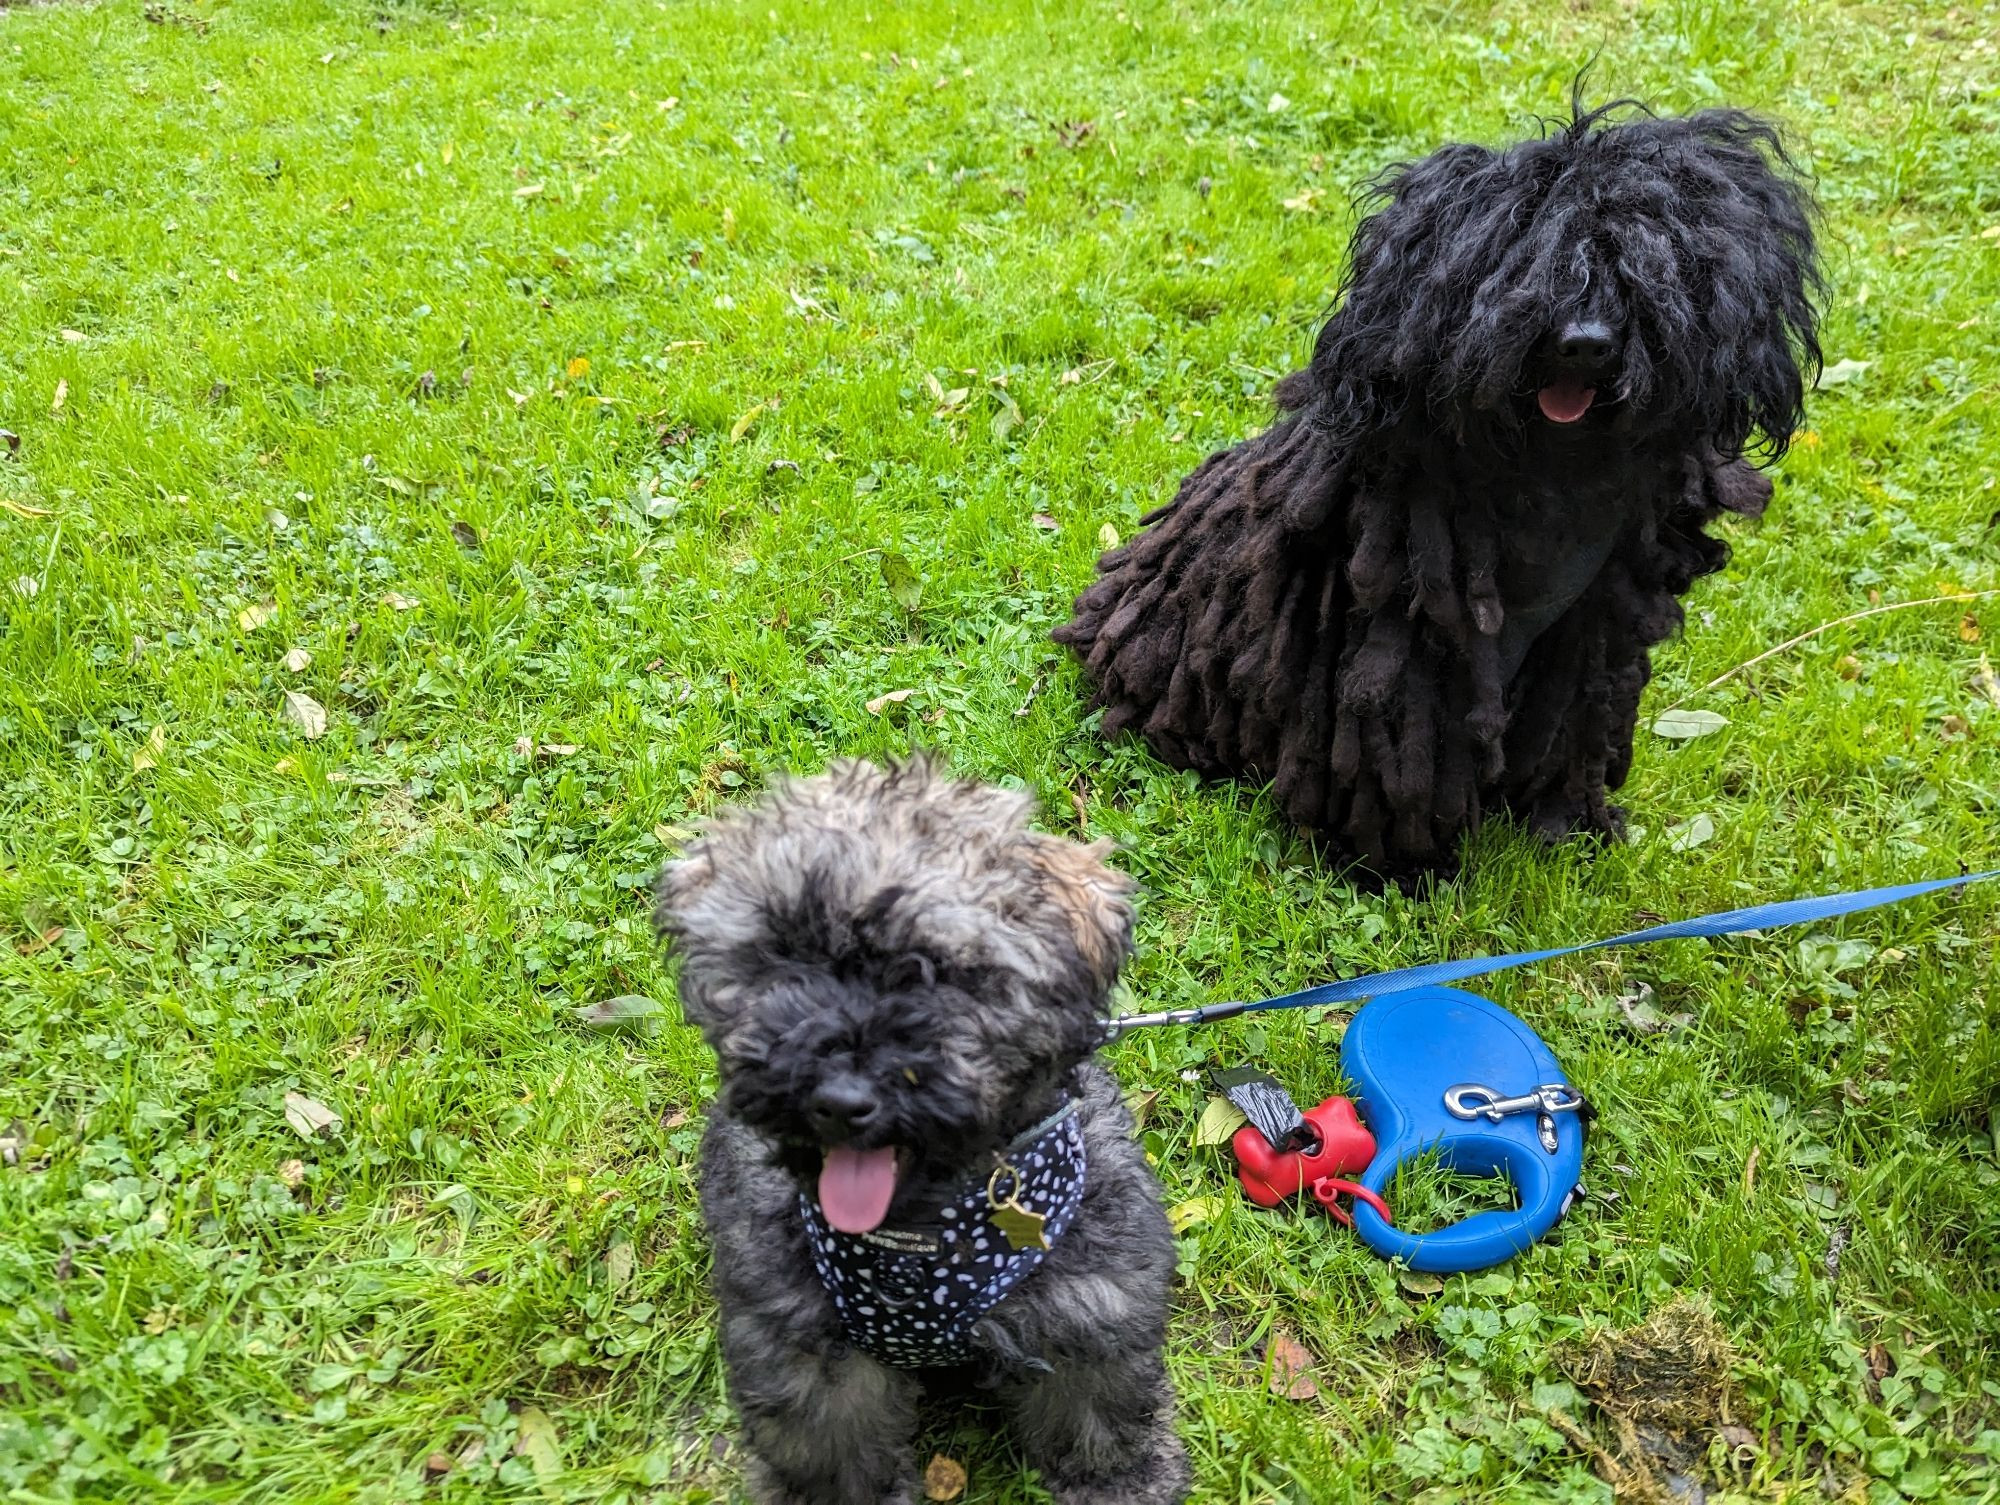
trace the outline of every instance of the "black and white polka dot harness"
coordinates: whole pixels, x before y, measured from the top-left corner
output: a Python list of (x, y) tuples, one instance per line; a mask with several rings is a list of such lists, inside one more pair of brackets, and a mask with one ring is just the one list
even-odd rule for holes
[[(982, 1176), (938, 1210), (936, 1222), (851, 1235), (830, 1228), (812, 1195), (801, 1194), (800, 1207), (813, 1260), (851, 1342), (895, 1368), (960, 1365), (976, 1358), (971, 1329), (1042, 1263), (1047, 1251), (1072, 1223), (1082, 1199), (1086, 1166), (1085, 1144), (1074, 1101), (1066, 1100), (1057, 1112), (1020, 1135), (998, 1155), (991, 1176)], [(1041, 1219), (1040, 1238), (1022, 1247), (1005, 1231), (1009, 1209)]]

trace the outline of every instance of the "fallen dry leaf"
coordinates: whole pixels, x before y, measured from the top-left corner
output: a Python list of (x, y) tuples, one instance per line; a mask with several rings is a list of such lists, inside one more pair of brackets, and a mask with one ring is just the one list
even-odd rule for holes
[(312, 663), (312, 654), (302, 647), (293, 647), (283, 657), (281, 661), (283, 669), (295, 674), (303, 672)]
[(1060, 530), (1060, 523), (1053, 516), (1043, 513), (1035, 513), (1031, 519), (1034, 526), (1038, 529), (1049, 532), (1055, 532)]
[(1960, 640), (1967, 643), (1977, 643), (1981, 637), (1981, 628), (1977, 617), (1969, 613), (1962, 617), (1958, 630)]
[(521, 186), (515, 190), (513, 196), (519, 199), (527, 199), (536, 197), (544, 193), (544, 184), (536, 183)]
[(301, 1137), (311, 1140), (326, 1134), (338, 1134), (343, 1124), (341, 1116), (314, 1099), (295, 1092), (286, 1092), (284, 1099), (284, 1109), (286, 1120)]
[(1175, 1205), (1168, 1209), (1168, 1218), (1172, 1230), (1177, 1236), (1186, 1232), (1191, 1228), (1213, 1221), (1223, 1208), (1223, 1202), (1216, 1198), (1194, 1198)]
[(1940, 722), (1940, 736), (1945, 740), (1954, 741), (1963, 739), (1970, 732), (1970, 723), (1964, 718), (1955, 714), (1947, 714)]
[(1267, 1385), (1272, 1394), (1291, 1400), (1300, 1401), (1314, 1399), (1319, 1392), (1311, 1371), (1316, 1361), (1314, 1355), (1302, 1344), (1281, 1329), (1273, 1332), (1267, 1351), (1268, 1368)]
[(628, 994), (603, 1000), (576, 1008), (573, 1012), (578, 1021), (590, 1029), (606, 1032), (646, 1033), (650, 1031), (661, 1012), (661, 1005), (645, 995)]
[(305, 1178), (305, 1167), (302, 1159), (292, 1158), (282, 1162), (278, 1168), (279, 1179), (287, 1188), (295, 1190), (302, 1185)]
[(480, 547), (480, 539), (477, 530), (464, 520), (454, 520), (449, 527), (455, 542), (468, 551), (477, 551)]
[(629, 1239), (622, 1238), (610, 1245), (605, 1258), (605, 1271), (607, 1284), (613, 1292), (621, 1292), (629, 1287), (636, 1270), (636, 1249)]
[(563, 1466), (557, 1429), (551, 1418), (539, 1407), (525, 1406), (517, 1414), (518, 1431), (514, 1449), (516, 1455), (527, 1459), (538, 1482), (546, 1487), (561, 1474)]
[(1694, 1016), (1690, 1013), (1679, 1013), (1669, 1016), (1662, 1014), (1654, 1005), (1654, 991), (1650, 984), (1641, 981), (1634, 991), (1617, 996), (1614, 1001), (1626, 1023), (1636, 1033), (1642, 1035), (1665, 1034), (1685, 1027), (1693, 1022)]
[(1987, 656), (1982, 654), (1978, 670), (1973, 681), (1973, 687), (1996, 707), (2000, 707), (2000, 678), (1996, 678), (1995, 672)]
[(434, 1477), (449, 1473), (455, 1465), (455, 1461), (451, 1455), (438, 1450), (428, 1455), (424, 1463), (425, 1472)]
[(33, 599), (39, 594), (41, 587), (39, 579), (30, 575), (23, 575), (15, 578), (11, 583), (11, 587), (15, 594), (24, 599)]
[(881, 716), (893, 705), (900, 705), (908, 701), (917, 691), (911, 689), (902, 689), (886, 693), (866, 702), (864, 708), (870, 715)]
[(166, 748), (167, 738), (163, 725), (155, 725), (145, 742), (131, 753), (131, 765), (134, 773), (155, 769)]
[(383, 597), (383, 602), (397, 612), (407, 612), (418, 608), (422, 603), (417, 599), (396, 591), (389, 591)]
[(1109, 550), (1118, 547), (1120, 540), (1116, 526), (1108, 522), (1101, 526), (1098, 535), (1098, 543), (1102, 549)]
[(64, 407), (69, 389), (67, 379), (58, 379), (53, 395), (50, 410), (52, 416), (60, 412)]
[(931, 1459), (924, 1472), (925, 1499), (936, 1502), (950, 1502), (958, 1499), (967, 1487), (968, 1475), (962, 1464), (940, 1453)]
[(58, 925), (49, 927), (40, 934), (16, 945), (17, 954), (26, 957), (31, 957), (51, 945), (65, 933), (65, 927)]
[(661, 823), (654, 826), (652, 833), (657, 841), (664, 846), (673, 847), (685, 842), (693, 833), (689, 827)]
[(528, 758), (568, 757), (575, 754), (580, 750), (577, 744), (537, 742), (532, 738), (524, 736), (516, 740), (512, 750), (518, 756)]
[(766, 411), (767, 404), (760, 401), (743, 414), (733, 423), (728, 436), (729, 442), (734, 443), (739, 442), (747, 433), (760, 415)]
[(1688, 851), (1705, 844), (1718, 833), (1713, 817), (1703, 813), (1670, 828), (1667, 833), (1669, 849), (1676, 852)]
[(1209, 1100), (1197, 1124), (1195, 1142), (1199, 1146), (1213, 1146), (1228, 1143), (1236, 1132), (1247, 1120), (1246, 1114), (1226, 1097), (1216, 1096)]
[(299, 691), (287, 690), (284, 694), (284, 715), (299, 727), (303, 736), (310, 740), (316, 740), (324, 736), (328, 728), (328, 714), (323, 706), (309, 695)]
[(274, 602), (253, 603), (241, 609), (236, 616), (239, 629), (246, 633), (253, 632), (270, 622), (277, 614), (278, 609)]
[(1702, 737), (1721, 731), (1729, 725), (1728, 719), (1712, 711), (1676, 711), (1665, 712), (1653, 722), (1651, 729), (1655, 735), (1676, 740), (1684, 740)]

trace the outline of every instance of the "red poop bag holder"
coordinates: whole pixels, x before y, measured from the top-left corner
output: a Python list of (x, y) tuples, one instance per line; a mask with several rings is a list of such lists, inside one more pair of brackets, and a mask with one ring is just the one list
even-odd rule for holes
[(1306, 1190), (1341, 1223), (1352, 1227), (1352, 1216), (1337, 1203), (1343, 1193), (1367, 1201), (1386, 1222), (1394, 1221), (1383, 1198), (1349, 1178), (1365, 1169), (1376, 1153), (1375, 1139), (1361, 1123), (1352, 1102), (1343, 1097), (1331, 1097), (1301, 1115), (1303, 1121), (1284, 1137), (1285, 1147), (1276, 1147), (1254, 1123), (1246, 1123), (1236, 1131), (1230, 1144), (1238, 1165), (1237, 1178), (1245, 1193), (1260, 1206), (1273, 1208)]

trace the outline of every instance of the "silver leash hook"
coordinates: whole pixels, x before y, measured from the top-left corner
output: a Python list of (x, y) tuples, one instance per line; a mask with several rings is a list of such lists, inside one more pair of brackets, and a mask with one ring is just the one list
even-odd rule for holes
[(1526, 1094), (1508, 1097), (1483, 1084), (1465, 1083), (1448, 1088), (1443, 1095), (1445, 1107), (1454, 1117), (1468, 1121), (1482, 1117), (1496, 1123), (1507, 1116), (1524, 1113), (1549, 1114), (1580, 1111), (1585, 1097), (1576, 1089), (1566, 1084), (1542, 1084)]
[(1535, 1113), (1538, 1142), (1548, 1154), (1555, 1154), (1559, 1150), (1555, 1113), (1580, 1111), (1586, 1102), (1582, 1093), (1567, 1084), (1542, 1084), (1525, 1094), (1508, 1098), (1481, 1084), (1465, 1083), (1448, 1088), (1443, 1096), (1447, 1111), (1457, 1118), (1468, 1121), (1483, 1117), (1496, 1124), (1512, 1114)]

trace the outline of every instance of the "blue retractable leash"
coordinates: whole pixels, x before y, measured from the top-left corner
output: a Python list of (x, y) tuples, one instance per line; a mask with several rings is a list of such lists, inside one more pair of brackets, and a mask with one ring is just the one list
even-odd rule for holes
[(1554, 949), (1425, 964), (1336, 981), (1273, 997), (1116, 1018), (1107, 1023), (1110, 1036), (1152, 1025), (1205, 1023), (1251, 1013), (1370, 1000), (1351, 1020), (1342, 1040), (1342, 1064), (1379, 1144), (1359, 1183), (1379, 1195), (1402, 1163), (1432, 1149), (1453, 1169), (1476, 1175), (1505, 1175), (1519, 1195), (1516, 1210), (1483, 1212), (1449, 1228), (1422, 1235), (1403, 1234), (1362, 1201), (1354, 1208), (1354, 1229), (1375, 1252), (1428, 1272), (1449, 1273), (1485, 1268), (1523, 1252), (1552, 1228), (1570, 1202), (1582, 1170), (1584, 1102), (1544, 1042), (1512, 1014), (1492, 1002), (1446, 984), (1590, 951), (1676, 939), (1713, 938), (1830, 919), (1997, 877), (1997, 869), (1950, 878), (1758, 905)]

